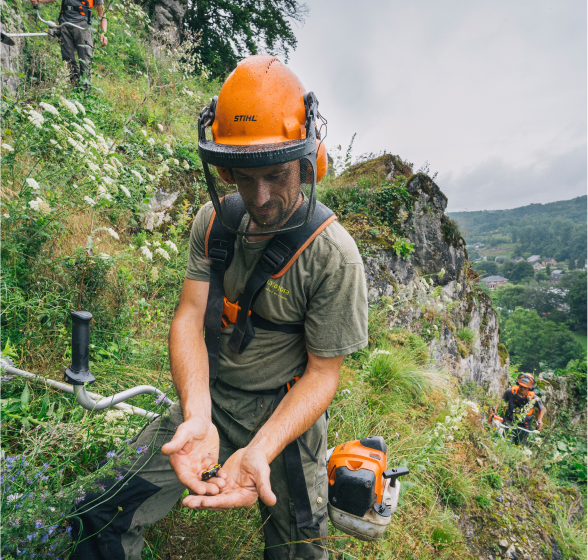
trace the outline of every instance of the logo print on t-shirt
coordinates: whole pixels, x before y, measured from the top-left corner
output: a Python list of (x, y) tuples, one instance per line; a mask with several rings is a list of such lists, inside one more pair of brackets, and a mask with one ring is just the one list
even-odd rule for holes
[(272, 294), (277, 296), (285, 300), (289, 294), (289, 291), (278, 284), (271, 279), (269, 279), (266, 284), (265, 290)]

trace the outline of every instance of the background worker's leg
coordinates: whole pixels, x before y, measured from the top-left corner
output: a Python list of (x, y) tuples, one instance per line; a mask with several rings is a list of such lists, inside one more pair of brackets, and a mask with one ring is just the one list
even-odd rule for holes
[(328, 483), (326, 465), (327, 437), (327, 421), (324, 414), (304, 435), (305, 442), (316, 459), (315, 462), (299, 443), (304, 475), (308, 489), (313, 519), (316, 529), (298, 529), (296, 521), (296, 515), (289, 485), (284, 451), (271, 463), (271, 487), (277, 498), (276, 506), (269, 507), (259, 503), (264, 529), (266, 548), (264, 552), (264, 560), (292, 560), (296, 559), (315, 560), (324, 560), (328, 559), (327, 542), (320, 539), (328, 535), (328, 516), (327, 512), (328, 494)]
[(99, 480), (98, 484), (104, 487), (104, 491), (88, 493), (77, 509), (79, 520), (74, 526), (74, 535), (80, 535), (72, 560), (140, 560), (143, 546), (143, 533), (146, 525), (152, 524), (165, 517), (186, 489), (178, 480), (169, 462), (169, 457), (161, 454), (160, 447), (170, 441), (183, 418), (180, 406), (176, 403), (161, 417), (153, 421), (139, 436), (136, 442), (131, 445), (133, 449), (131, 463), (121, 468), (125, 471), (123, 480)]
[(84, 89), (89, 89), (91, 85), (91, 71), (93, 55), (93, 37), (92, 28), (88, 27), (85, 31), (75, 30), (76, 47), (78, 55), (80, 71), (80, 78), (79, 85)]
[(76, 43), (74, 36), (74, 30), (68, 26), (61, 29), (61, 48), (62, 60), (68, 64), (70, 75), (70, 79), (73, 85), (77, 86), (80, 76), (80, 69), (76, 60), (76, 54), (77, 50)]

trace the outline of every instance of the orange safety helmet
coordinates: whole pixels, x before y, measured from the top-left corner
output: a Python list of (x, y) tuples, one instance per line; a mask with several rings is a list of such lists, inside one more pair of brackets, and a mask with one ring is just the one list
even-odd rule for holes
[[(234, 233), (242, 233), (231, 229), (223, 219), (222, 206), (209, 165), (215, 166), (220, 177), (228, 184), (235, 184), (231, 168), (261, 167), (301, 160), (301, 184), (311, 185), (308, 208), (303, 222), (275, 232), (265, 232), (258, 234), (282, 233), (302, 226), (309, 222), (313, 215), (316, 202), (316, 183), (323, 178), (327, 170), (327, 154), (316, 125), (318, 118), (324, 121), (318, 112), (318, 101), (312, 92), (307, 92), (297, 76), (277, 58), (269, 55), (255, 55), (242, 60), (224, 83), (218, 97), (213, 98), (210, 106), (203, 109), (199, 121), (199, 154), (202, 161), (209, 193), (222, 225)], [(206, 138), (206, 127), (211, 127), (212, 141)]]
[(530, 374), (526, 373), (522, 373), (517, 377), (516, 381), (517, 385), (525, 387), (531, 389), (529, 390), (533, 390), (535, 386), (535, 382), (534, 377)]

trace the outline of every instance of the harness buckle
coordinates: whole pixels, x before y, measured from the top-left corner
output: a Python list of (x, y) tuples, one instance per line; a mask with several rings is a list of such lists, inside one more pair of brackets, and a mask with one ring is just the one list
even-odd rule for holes
[[(222, 322), (221, 331), (225, 330), (229, 325), (237, 322), (238, 315), (241, 308), (238, 302), (233, 303), (228, 300), (225, 295), (223, 303)], [(251, 315), (252, 311), (250, 309), (248, 315)]]
[(284, 244), (277, 240), (273, 247), (269, 247), (264, 253), (261, 260), (261, 266), (264, 271), (273, 273), (279, 269), (284, 262), (289, 251), (289, 248)]
[(228, 255), (227, 245), (227, 241), (218, 240), (214, 240), (213, 245), (209, 250), (208, 257), (213, 266), (224, 266)]

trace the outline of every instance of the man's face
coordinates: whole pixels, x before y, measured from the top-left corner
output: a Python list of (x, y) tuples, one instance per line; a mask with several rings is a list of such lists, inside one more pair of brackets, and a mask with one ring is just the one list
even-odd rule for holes
[(529, 388), (519, 385), (519, 388), (518, 393), (520, 397), (524, 398), (528, 395), (529, 389)]
[(296, 160), (284, 164), (255, 168), (233, 168), (233, 175), (246, 208), (255, 224), (262, 230), (279, 228), (285, 223), (295, 209), (301, 193), (300, 178), (300, 162)]

